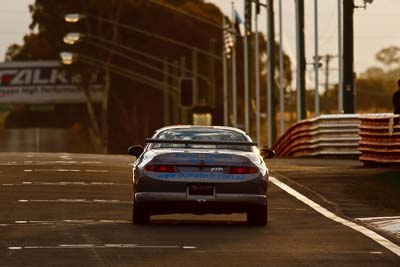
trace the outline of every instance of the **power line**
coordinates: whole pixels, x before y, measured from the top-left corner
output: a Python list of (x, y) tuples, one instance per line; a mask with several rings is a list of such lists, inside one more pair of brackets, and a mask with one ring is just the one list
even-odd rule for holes
[(187, 16), (194, 19), (206, 24), (210, 26), (212, 26), (221, 30), (223, 30), (222, 29), (221, 25), (211, 22), (201, 17), (197, 16), (178, 8), (172, 6), (165, 3), (160, 2), (156, 0), (150, 0), (151, 3), (157, 5), (161, 6), (174, 12), (179, 13), (183, 15)]
[[(179, 46), (192, 50), (197, 51), (197, 52), (207, 56), (210, 56), (218, 60), (221, 60), (221, 56), (209, 53), (208, 51), (202, 49), (173, 39), (154, 33), (141, 29), (138, 28), (131, 25), (121, 23), (117, 23), (118, 27), (130, 30), (153, 38)], [(95, 19), (109, 23), (115, 23), (114, 21), (106, 18), (95, 16), (90, 16)]]

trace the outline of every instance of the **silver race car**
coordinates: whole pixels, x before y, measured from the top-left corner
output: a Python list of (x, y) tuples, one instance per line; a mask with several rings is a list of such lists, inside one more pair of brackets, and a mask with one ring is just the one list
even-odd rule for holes
[(247, 223), (255, 225), (266, 225), (268, 220), (267, 204), (268, 170), (264, 162), (265, 158), (272, 158), (275, 154), (273, 150), (265, 148), (259, 150), (256, 145), (246, 133), (238, 129), (230, 127), (204, 126), (172, 126), (158, 129), (151, 139), (147, 139), (145, 148), (139, 145), (130, 147), (127, 152), (137, 158), (133, 166), (133, 181), (134, 201), (132, 218), (135, 224), (149, 224), (151, 215), (172, 213), (215, 214), (247, 213)]

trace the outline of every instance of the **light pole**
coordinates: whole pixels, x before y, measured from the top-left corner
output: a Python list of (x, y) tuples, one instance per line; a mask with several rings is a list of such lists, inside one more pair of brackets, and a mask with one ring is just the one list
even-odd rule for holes
[(285, 101), (284, 100), (284, 70), (283, 39), (283, 33), (282, 12), (282, 1), (284, 0), (279, 0), (279, 62), (280, 84), (280, 135), (283, 135), (285, 128), (285, 122), (284, 105)]
[(320, 60), (318, 48), (318, 0), (314, 0), (314, 20), (315, 46), (314, 61), (315, 81), (315, 117), (319, 116), (320, 109), (319, 88), (319, 60)]
[(305, 44), (304, 21), (304, 0), (295, 0), (296, 16), (296, 43), (297, 65), (297, 97), (297, 122), (306, 118), (306, 101), (305, 78), (306, 61), (305, 58)]

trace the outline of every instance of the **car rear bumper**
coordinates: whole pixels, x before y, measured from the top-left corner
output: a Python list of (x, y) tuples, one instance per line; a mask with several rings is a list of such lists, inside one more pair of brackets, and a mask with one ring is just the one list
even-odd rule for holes
[(155, 192), (141, 192), (135, 194), (135, 203), (161, 202), (183, 202), (216, 203), (241, 203), (246, 204), (265, 205), (267, 200), (266, 199), (266, 195), (250, 194), (216, 194), (213, 196), (191, 196), (184, 193), (177, 193)]
[(254, 206), (266, 205), (267, 201), (266, 195), (234, 194), (217, 194), (213, 197), (199, 196), (192, 196), (188, 197), (186, 193), (171, 193), (149, 192), (135, 193), (135, 204), (140, 206), (150, 214), (154, 215), (159, 214), (186, 213), (191, 213), (200, 215), (203, 214), (220, 214), (243, 213), (247, 212)]

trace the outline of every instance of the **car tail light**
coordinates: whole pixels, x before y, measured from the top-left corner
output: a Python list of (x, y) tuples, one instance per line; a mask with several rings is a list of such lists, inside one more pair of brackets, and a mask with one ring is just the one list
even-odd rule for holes
[(157, 172), (171, 173), (175, 173), (176, 172), (174, 166), (172, 165), (147, 165), (145, 168), (146, 171)]
[(231, 166), (229, 170), (229, 174), (253, 174), (258, 172), (258, 168), (254, 167), (240, 166)]

